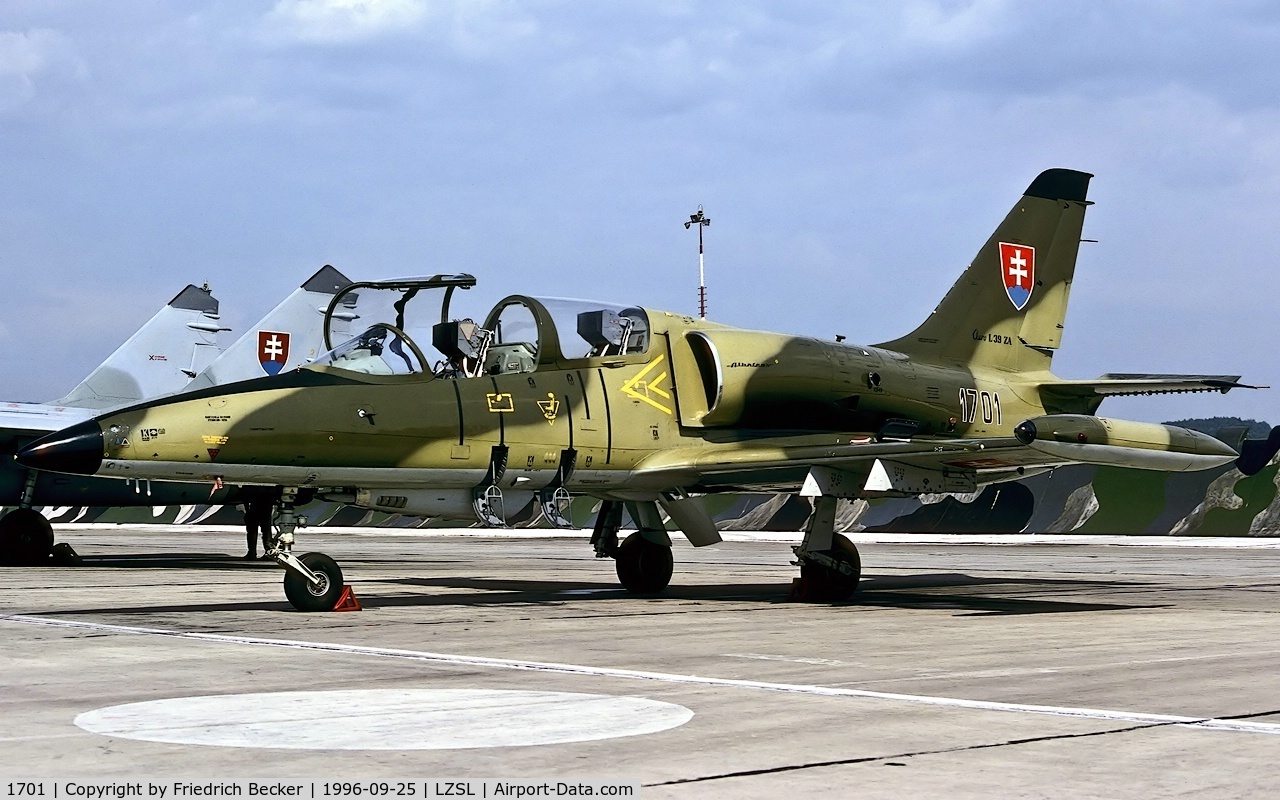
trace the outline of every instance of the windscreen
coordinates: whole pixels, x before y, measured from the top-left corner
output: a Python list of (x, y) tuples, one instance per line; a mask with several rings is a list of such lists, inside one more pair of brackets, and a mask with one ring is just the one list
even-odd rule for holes
[(379, 324), (371, 327), (361, 334), (339, 345), (315, 360), (315, 365), (332, 367), (349, 371), (373, 375), (405, 375), (425, 372), (424, 367), (412, 343), (399, 331), (389, 326)]

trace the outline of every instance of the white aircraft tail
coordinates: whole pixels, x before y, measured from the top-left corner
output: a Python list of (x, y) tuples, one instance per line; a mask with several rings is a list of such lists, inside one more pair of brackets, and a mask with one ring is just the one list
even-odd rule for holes
[[(324, 352), (323, 333), (324, 314), (334, 295), (352, 282), (332, 266), (325, 265), (230, 346), (211, 364), (184, 387), (182, 391), (191, 391), (291, 370), (308, 363)], [(349, 322), (355, 318), (354, 313), (347, 315), (338, 313), (334, 323)], [(346, 339), (346, 332), (335, 323), (334, 334), (337, 339)]]
[(179, 390), (218, 356), (217, 332), (229, 329), (219, 325), (219, 304), (207, 287), (188, 285), (67, 395), (52, 405), (104, 409), (137, 402)]

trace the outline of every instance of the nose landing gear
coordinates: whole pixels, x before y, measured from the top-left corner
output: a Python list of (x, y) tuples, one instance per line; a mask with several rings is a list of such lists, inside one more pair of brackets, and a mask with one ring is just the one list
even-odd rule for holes
[(291, 604), (300, 611), (328, 611), (333, 610), (341, 594), (343, 586), (343, 576), (339, 565), (331, 558), (321, 553), (311, 552), (297, 558), (288, 553), (283, 554), (276, 560), (288, 569), (284, 579), (284, 591)]
[(291, 551), (294, 540), (294, 530), (306, 521), (296, 515), (295, 509), (298, 498), (298, 488), (287, 487), (282, 490), (279, 511), (276, 520), (276, 531), (270, 542), (266, 555), (286, 570), (283, 584), (286, 597), (296, 610), (308, 612), (333, 610), (341, 595), (344, 587), (342, 571), (335, 561), (323, 553), (313, 552), (297, 557)]

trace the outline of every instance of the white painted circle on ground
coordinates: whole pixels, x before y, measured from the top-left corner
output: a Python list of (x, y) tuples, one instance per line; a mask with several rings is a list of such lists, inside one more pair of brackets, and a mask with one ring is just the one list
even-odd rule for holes
[(106, 707), (78, 715), (74, 723), (85, 731), (114, 737), (166, 743), (263, 748), (359, 750), (424, 750), (509, 747), (589, 741), (654, 733), (684, 725), (694, 712), (680, 705), (634, 697), (573, 693), (496, 690), (408, 690), (306, 691), (175, 698)]

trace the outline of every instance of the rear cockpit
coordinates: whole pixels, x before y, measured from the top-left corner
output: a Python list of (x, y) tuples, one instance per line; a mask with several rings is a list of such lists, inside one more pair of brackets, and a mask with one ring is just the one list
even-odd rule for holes
[[(560, 298), (540, 299), (516, 294), (499, 301), (478, 324), (473, 317), (455, 316), (450, 307), (456, 289), (470, 289), (476, 282), (472, 275), (440, 276), (353, 284), (334, 297), (326, 314), (326, 345), (332, 349), (315, 360), (314, 365), (379, 376), (429, 374), (439, 379), (529, 373), (561, 362), (643, 355), (649, 348), (651, 332), (647, 313), (639, 307)], [(330, 339), (335, 321), (350, 322), (359, 318), (372, 323), (362, 334), (335, 346)], [(430, 342), (431, 351), (421, 349), (417, 342)]]

